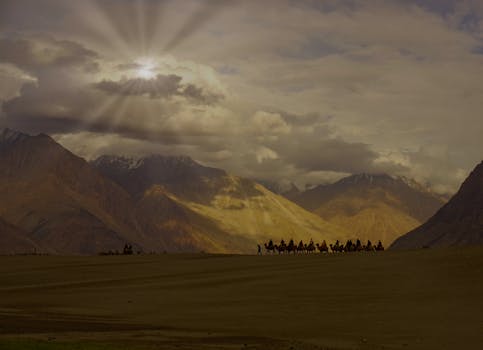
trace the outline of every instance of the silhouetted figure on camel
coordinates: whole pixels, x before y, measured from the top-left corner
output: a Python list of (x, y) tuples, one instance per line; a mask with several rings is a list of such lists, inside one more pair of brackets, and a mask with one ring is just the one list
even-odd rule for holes
[(297, 252), (302, 253), (304, 252), (305, 248), (303, 241), (301, 240), (297, 246)]
[(377, 245), (375, 249), (377, 250), (375, 251), (384, 251), (384, 248), (381, 241), (379, 240)]
[(342, 244), (340, 244), (339, 240), (336, 240), (335, 244), (334, 245), (330, 244), (330, 247), (333, 253), (342, 252), (344, 251), (344, 245)]
[(353, 240), (348, 240), (345, 245), (344, 250), (344, 251), (349, 252), (353, 252), (355, 250), (355, 246), (353, 242), (351, 241)]
[[(317, 252), (317, 250), (321, 253), (329, 253), (329, 247), (332, 253), (354, 252), (373, 251), (383, 251), (384, 249), (380, 239), (375, 247), (369, 239), (366, 244), (362, 244), (361, 240), (357, 239), (355, 243), (350, 239), (344, 244), (338, 240), (333, 244), (327, 245), (325, 240), (320, 244), (315, 242), (311, 239), (308, 245), (301, 240), (297, 246), (292, 238), (287, 245), (282, 238), (279, 244), (274, 244), (272, 240), (264, 244), (266, 251), (274, 253), (276, 250), (279, 254), (288, 253), (301, 253), (303, 252), (307, 254)], [(261, 246), (258, 244), (258, 254), (261, 254)]]
[(327, 244), (325, 240), (323, 240), (323, 241), (319, 246), (319, 243), (316, 244), (316, 246), (320, 253), (328, 253), (329, 250)]
[(287, 249), (287, 246), (284, 240), (282, 239), (279, 245), (277, 247), (277, 245), (275, 246), (278, 251), (279, 255), (280, 254), (284, 253)]
[(125, 244), (123, 251), (123, 254), (126, 255), (132, 255), (133, 253), (133, 249), (131, 245), (129, 244)]
[(366, 245), (365, 248), (366, 251), (375, 251), (375, 249), (370, 240), (368, 240)]
[(270, 252), (273, 254), (275, 252), (275, 248), (274, 244), (272, 240), (270, 240), (268, 244), (266, 243), (264, 243), (265, 248), (268, 254)]
[(306, 247), (306, 251), (307, 253), (311, 253), (315, 252), (316, 248), (314, 243), (312, 239), (311, 239), (309, 243)]
[(363, 247), (361, 241), (358, 239), (357, 239), (355, 247), (355, 251), (359, 252), (363, 250)]

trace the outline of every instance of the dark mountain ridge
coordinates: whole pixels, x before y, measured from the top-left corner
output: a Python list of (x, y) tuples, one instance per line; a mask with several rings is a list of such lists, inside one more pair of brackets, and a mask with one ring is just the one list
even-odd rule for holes
[(2, 197), (0, 208), (0, 216), (9, 223), (29, 233), (29, 238), (54, 252), (91, 254), (100, 250), (117, 248), (125, 242), (145, 242), (153, 245), (138, 228), (129, 194), (117, 185), (102, 176), (85, 161), (65, 149), (44, 133), (34, 137), (4, 129), (0, 143), (0, 190)]
[(401, 237), (394, 242), (391, 248), (396, 249), (411, 249), (425, 247), (452, 246), (459, 245), (470, 245), (483, 244), (483, 162), (481, 162), (471, 173), (461, 186), (459, 190), (438, 212), (422, 225)]

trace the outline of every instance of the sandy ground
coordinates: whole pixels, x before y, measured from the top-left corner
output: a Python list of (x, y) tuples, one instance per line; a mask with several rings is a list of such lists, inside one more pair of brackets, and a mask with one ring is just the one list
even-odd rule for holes
[(380, 349), (483, 349), (483, 248), (460, 248), (451, 250), (427, 250), (370, 254), (275, 256), (174, 255), (142, 256), (57, 257), (51, 256), (0, 257), (0, 349), (12, 348), (12, 340), (35, 339), (56, 344), (67, 342), (118, 344), (117, 349)]

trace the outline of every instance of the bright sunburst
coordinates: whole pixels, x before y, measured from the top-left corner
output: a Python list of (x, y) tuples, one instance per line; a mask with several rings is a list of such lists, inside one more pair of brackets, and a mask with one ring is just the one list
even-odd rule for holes
[(138, 62), (139, 66), (136, 71), (136, 76), (140, 78), (147, 79), (151, 79), (155, 77), (156, 76), (155, 67), (155, 66), (151, 61), (147, 60), (143, 60)]

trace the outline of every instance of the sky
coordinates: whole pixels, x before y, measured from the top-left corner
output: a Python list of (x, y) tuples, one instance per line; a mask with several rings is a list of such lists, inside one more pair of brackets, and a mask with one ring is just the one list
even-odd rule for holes
[(96, 0), (71, 1), (51, 0), (0, 0), (0, 125), (33, 134), (47, 133), (71, 151), (89, 160), (103, 154), (141, 156), (150, 154), (187, 155), (204, 164), (221, 168), (237, 175), (287, 184), (293, 182), (301, 187), (330, 182), (353, 173), (385, 173), (413, 178), (440, 193), (453, 193), (469, 173), (483, 159), (483, 0), (365, 0), (266, 0), (262, 1), (208, 0)]

